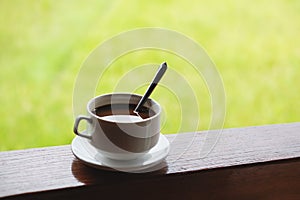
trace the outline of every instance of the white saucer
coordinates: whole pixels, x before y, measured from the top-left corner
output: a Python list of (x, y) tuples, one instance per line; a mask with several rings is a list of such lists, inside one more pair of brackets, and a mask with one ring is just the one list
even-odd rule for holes
[(98, 152), (96, 148), (91, 145), (87, 139), (77, 136), (73, 140), (71, 146), (72, 151), (75, 156), (76, 157), (85, 164), (100, 169), (112, 171), (119, 171), (140, 173), (153, 171), (158, 170), (158, 166), (164, 159), (168, 155), (170, 147), (169, 141), (167, 139), (164, 135), (160, 134), (160, 137), (158, 143), (144, 155), (142, 157), (132, 160), (125, 161), (117, 160), (110, 159), (105, 157), (100, 153)]

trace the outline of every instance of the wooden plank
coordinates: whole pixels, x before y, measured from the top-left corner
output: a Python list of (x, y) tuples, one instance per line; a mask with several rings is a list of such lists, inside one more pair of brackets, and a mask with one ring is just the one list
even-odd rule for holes
[(250, 198), (262, 197), (267, 198), (278, 197), (299, 197), (300, 179), (300, 123), (289, 123), (291, 124), (272, 125), (230, 129), (224, 129), (212, 151), (205, 158), (199, 158), (199, 152), (203, 146), (208, 133), (218, 135), (218, 131), (179, 134), (167, 136), (171, 144), (171, 151), (165, 162), (166, 166), (158, 171), (146, 174), (131, 174), (116, 172), (109, 172), (93, 169), (82, 164), (72, 155), (69, 145), (63, 146), (4, 152), (0, 152), (0, 197), (6, 197), (10, 199), (55, 198), (63, 199), (68, 197), (78, 199), (86, 198), (90, 195), (95, 195), (99, 194), (103, 197), (122, 197), (127, 196), (149, 198), (162, 196), (178, 199), (182, 197), (206, 197), (213, 198), (217, 197)]

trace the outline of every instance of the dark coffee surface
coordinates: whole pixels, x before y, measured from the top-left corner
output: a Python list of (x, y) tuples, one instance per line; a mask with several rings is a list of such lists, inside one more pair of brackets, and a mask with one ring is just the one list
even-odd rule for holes
[[(137, 115), (133, 112), (136, 106), (136, 104), (112, 104), (114, 105), (108, 104), (110, 105), (106, 105), (95, 108), (93, 112), (94, 113), (98, 116), (102, 117), (106, 116), (115, 115), (135, 115), (133, 116)], [(156, 114), (153, 110), (146, 107), (142, 107), (141, 112), (140, 110), (139, 114), (143, 119), (151, 117), (155, 115)]]

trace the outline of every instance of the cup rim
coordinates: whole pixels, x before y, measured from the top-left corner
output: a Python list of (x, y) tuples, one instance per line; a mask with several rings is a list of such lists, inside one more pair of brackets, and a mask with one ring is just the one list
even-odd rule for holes
[(89, 100), (89, 101), (86, 108), (87, 108), (88, 113), (92, 116), (103, 121), (112, 123), (129, 124), (133, 124), (142, 123), (153, 119), (159, 116), (161, 112), (161, 107), (159, 103), (153, 99), (152, 98), (148, 98), (148, 100), (149, 100), (158, 106), (158, 112), (155, 112), (155, 115), (152, 116), (148, 118), (143, 119), (143, 118), (139, 121), (131, 122), (117, 121), (113, 121), (105, 119), (104, 118), (97, 115), (92, 112), (90, 108), (92, 106), (90, 106), (95, 100), (95, 99), (106, 96), (119, 95), (123, 95), (134, 96), (141, 97), (143, 96), (138, 94), (132, 93), (121, 92), (118, 92), (114, 93), (108, 93), (96, 96)]

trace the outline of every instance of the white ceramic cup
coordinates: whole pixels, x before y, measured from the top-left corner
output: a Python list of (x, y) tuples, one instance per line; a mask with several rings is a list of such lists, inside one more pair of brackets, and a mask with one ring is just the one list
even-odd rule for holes
[[(142, 96), (129, 93), (114, 93), (110, 94), (107, 94), (95, 97), (88, 102), (87, 109), (88, 116), (80, 115), (76, 118), (74, 125), (74, 133), (79, 136), (88, 139), (93, 146), (104, 156), (112, 159), (121, 160), (128, 160), (137, 158), (143, 155), (157, 144), (160, 134), (160, 122), (161, 106), (155, 101), (149, 98), (144, 105), (147, 111), (146, 117), (142, 118), (132, 113), (132, 107), (137, 105)], [(87, 129), (79, 133), (78, 127), (81, 120), (87, 120)], [(106, 116), (101, 116), (102, 108), (109, 105), (111, 113)], [(126, 109), (119, 109), (118, 105), (122, 104)], [(104, 114), (106, 112), (104, 108), (103, 110)], [(96, 108), (98, 114), (96, 114)]]

